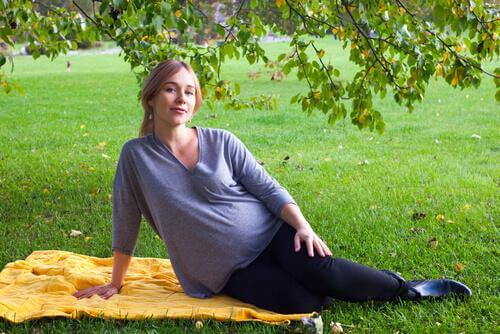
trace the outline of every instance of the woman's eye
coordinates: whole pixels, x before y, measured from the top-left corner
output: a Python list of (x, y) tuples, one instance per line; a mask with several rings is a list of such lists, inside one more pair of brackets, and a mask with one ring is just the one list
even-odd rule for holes
[(194, 92), (190, 91), (189, 91), (185, 93), (189, 95), (194, 95)]
[(172, 88), (166, 88), (166, 91), (169, 92), (176, 91)]

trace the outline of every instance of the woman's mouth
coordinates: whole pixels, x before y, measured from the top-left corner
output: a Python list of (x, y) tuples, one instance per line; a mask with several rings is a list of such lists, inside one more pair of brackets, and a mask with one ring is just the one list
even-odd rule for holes
[(177, 113), (181, 113), (182, 114), (188, 112), (184, 109), (180, 108), (171, 108), (171, 110), (177, 112)]

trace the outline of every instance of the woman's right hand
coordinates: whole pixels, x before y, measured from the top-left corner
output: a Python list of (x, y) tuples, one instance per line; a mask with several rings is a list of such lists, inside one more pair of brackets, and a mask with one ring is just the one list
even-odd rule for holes
[(94, 295), (99, 295), (102, 299), (107, 299), (116, 294), (118, 294), (120, 289), (113, 285), (113, 284), (110, 283), (108, 284), (103, 285), (87, 288), (79, 291), (73, 294), (73, 296), (79, 299), (85, 298), (89, 298)]

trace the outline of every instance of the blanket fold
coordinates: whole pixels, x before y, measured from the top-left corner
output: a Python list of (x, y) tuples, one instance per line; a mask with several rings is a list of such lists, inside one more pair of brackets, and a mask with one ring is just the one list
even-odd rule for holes
[(79, 300), (71, 295), (77, 291), (92, 286), (105, 284), (111, 281), (113, 257), (99, 258), (58, 250), (35, 251), (25, 259), (8, 263), (0, 273), (0, 317), (15, 323), (45, 317), (61, 316), (71, 318), (78, 318), (84, 316), (137, 320), (142, 319), (173, 318), (214, 319), (222, 321), (257, 321), (272, 324), (288, 324), (293, 320), (299, 320), (303, 317), (310, 317), (315, 313), (299, 314), (280, 314), (265, 310), (222, 294), (206, 299), (193, 298), (186, 295), (180, 285), (168, 259), (133, 257), (120, 293), (106, 300), (96, 296)]

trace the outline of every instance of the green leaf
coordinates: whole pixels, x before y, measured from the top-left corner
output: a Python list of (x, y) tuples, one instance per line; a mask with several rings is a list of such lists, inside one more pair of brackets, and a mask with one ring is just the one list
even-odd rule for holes
[(152, 21), (152, 23), (154, 27), (156, 33), (162, 31), (162, 25), (164, 21), (163, 17), (159, 15), (155, 15)]

